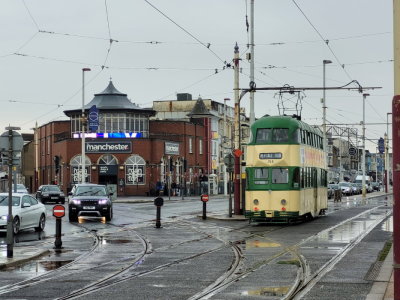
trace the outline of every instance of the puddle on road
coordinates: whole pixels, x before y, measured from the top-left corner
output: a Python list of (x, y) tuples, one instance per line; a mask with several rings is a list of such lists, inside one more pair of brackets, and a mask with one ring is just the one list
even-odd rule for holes
[(111, 244), (122, 244), (133, 243), (133, 241), (132, 240), (122, 239), (108, 239), (103, 237), (99, 237), (101, 246), (102, 245)]
[(285, 286), (283, 287), (266, 287), (254, 290), (250, 290), (242, 292), (241, 293), (242, 296), (281, 296), (279, 297), (285, 296), (288, 292), (290, 288), (289, 286)]
[(281, 244), (273, 242), (265, 242), (257, 240), (251, 240), (249, 241), (245, 241), (246, 249), (257, 248), (271, 248), (280, 247), (281, 245)]
[(64, 261), (36, 261), (20, 266), (11, 266), (1, 270), (2, 272), (6, 271), (7, 272), (26, 272), (39, 274), (53, 270), (57, 269), (67, 264), (72, 262), (72, 260), (66, 260)]
[(386, 220), (382, 225), (382, 227), (381, 227), (383, 231), (392, 232), (393, 232), (393, 216), (392, 216)]

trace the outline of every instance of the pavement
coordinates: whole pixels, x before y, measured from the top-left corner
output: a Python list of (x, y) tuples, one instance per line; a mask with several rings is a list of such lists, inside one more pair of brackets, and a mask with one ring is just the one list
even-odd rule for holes
[[(366, 298), (366, 300), (389, 300), (394, 299), (393, 261), (393, 245), (385, 259), (369, 293)], [(50, 248), (44, 249), (38, 249), (37, 247), (29, 246), (20, 247), (13, 247), (13, 258), (7, 258), (7, 247), (0, 247), (0, 270), (15, 266), (22, 265), (32, 260), (34, 260), (47, 255), (51, 255), (54, 250)], [(118, 197), (118, 199), (113, 201), (116, 203), (148, 203), (153, 202), (156, 197), (130, 196), (128, 197)], [(238, 216), (234, 215), (230, 217), (226, 214), (224, 215), (208, 214), (207, 218), (213, 219), (237, 221), (247, 221), (243, 216)], [(164, 200), (181, 201), (183, 197), (177, 196), (163, 196)], [(200, 196), (185, 196), (184, 200), (200, 200)], [(227, 196), (219, 195), (210, 196), (210, 201), (213, 198), (227, 198)], [(200, 214), (198, 217), (202, 217)]]

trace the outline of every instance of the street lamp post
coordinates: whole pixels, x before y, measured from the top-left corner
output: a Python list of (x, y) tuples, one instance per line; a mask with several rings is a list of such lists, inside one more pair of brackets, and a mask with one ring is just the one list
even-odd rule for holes
[(333, 62), (329, 60), (323, 60), (323, 97), (322, 101), (323, 107), (323, 143), (324, 151), (326, 152), (325, 157), (325, 167), (327, 167), (327, 141), (326, 122), (326, 88), (325, 90), (326, 82), (326, 64), (329, 64)]
[(85, 150), (85, 125), (86, 121), (84, 108), (85, 96), (85, 72), (87, 71), (91, 71), (91, 69), (89, 68), (83, 68), (82, 71), (82, 111), (81, 122), (82, 134), (81, 138), (82, 142), (81, 147), (81, 183), (85, 183), (86, 176), (85, 167), (86, 169), (85, 162), (85, 155), (86, 157)]
[(362, 148), (363, 146), (362, 161), (362, 196), (365, 200), (366, 195), (365, 178), (365, 136), (365, 101), (367, 96), (371, 96), (367, 93), (364, 93), (363, 96), (363, 118), (362, 125), (363, 135), (362, 139), (363, 143)]
[[(224, 98), (224, 103), (223, 128), (223, 135), (222, 139), (223, 157), (225, 157), (226, 151), (225, 152), (226, 147), (226, 143), (227, 139), (226, 134), (227, 133), (226, 126), (227, 122), (226, 121), (226, 101), (228, 101), (231, 99), (229, 98)], [(224, 194), (226, 197), (228, 190), (227, 192), (228, 184), (227, 167), (225, 163), (224, 165)]]
[(386, 189), (386, 193), (388, 193), (389, 192), (390, 176), (389, 177), (390, 171), (390, 166), (389, 147), (389, 139), (390, 141), (389, 134), (389, 115), (392, 115), (392, 113), (388, 112), (387, 115), (387, 129), (385, 137), (385, 161), (386, 179), (386, 185), (385, 183)]

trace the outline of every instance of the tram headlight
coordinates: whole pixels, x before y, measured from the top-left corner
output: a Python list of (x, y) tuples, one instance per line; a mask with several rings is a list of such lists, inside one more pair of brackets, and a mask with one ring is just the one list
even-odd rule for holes
[(253, 201), (254, 205), (259, 205), (259, 200), (258, 199), (254, 199)]
[(281, 205), (286, 206), (287, 205), (287, 201), (284, 199), (281, 200)]

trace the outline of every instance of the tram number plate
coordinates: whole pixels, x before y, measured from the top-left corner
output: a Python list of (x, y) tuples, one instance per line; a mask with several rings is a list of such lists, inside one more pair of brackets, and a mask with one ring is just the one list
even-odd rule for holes
[(260, 153), (259, 155), (259, 159), (281, 159), (282, 157), (282, 153)]
[(88, 210), (94, 210), (95, 208), (95, 206), (84, 206), (83, 209)]

